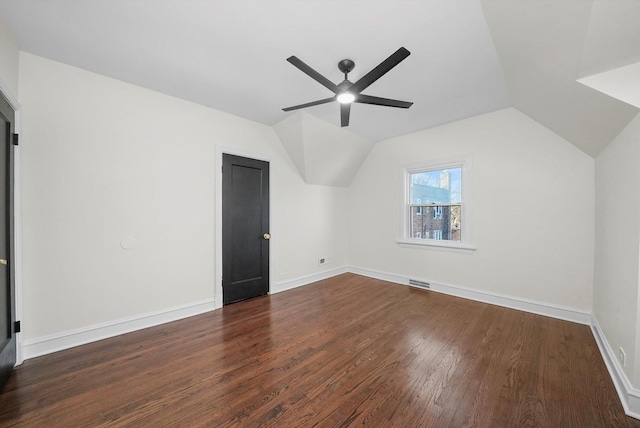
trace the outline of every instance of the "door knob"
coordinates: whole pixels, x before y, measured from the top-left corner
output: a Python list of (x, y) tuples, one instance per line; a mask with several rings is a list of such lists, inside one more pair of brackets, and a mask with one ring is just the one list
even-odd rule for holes
[(0, 259), (0, 265), (7, 265), (8, 263), (6, 259)]
[(271, 236), (269, 233), (265, 233), (264, 235), (263, 233), (263, 237), (265, 240), (269, 240)]

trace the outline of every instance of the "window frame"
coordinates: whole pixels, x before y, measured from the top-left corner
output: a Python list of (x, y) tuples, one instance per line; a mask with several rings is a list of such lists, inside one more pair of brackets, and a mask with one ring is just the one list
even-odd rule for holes
[[(448, 249), (470, 251), (477, 249), (472, 243), (473, 236), (472, 231), (472, 198), (471, 194), (472, 184), (472, 178), (471, 155), (457, 157), (423, 162), (404, 165), (402, 169), (403, 177), (403, 190), (400, 228), (401, 226), (400, 237), (397, 242), (402, 246), (427, 247), (438, 249)], [(411, 175), (416, 173), (448, 169), (461, 168), (461, 222), (461, 241), (440, 240), (420, 238), (410, 238), (410, 227)]]

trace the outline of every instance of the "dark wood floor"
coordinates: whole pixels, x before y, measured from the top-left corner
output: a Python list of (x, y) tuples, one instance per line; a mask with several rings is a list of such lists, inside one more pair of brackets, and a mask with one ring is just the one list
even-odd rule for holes
[(123, 426), (222, 427), (392, 426), (401, 427), (640, 427), (640, 421), (625, 416), (589, 328), (581, 325), (347, 274), (308, 286), (227, 306), (222, 310), (29, 360), (15, 370), (0, 397), (0, 426), (69, 427)]

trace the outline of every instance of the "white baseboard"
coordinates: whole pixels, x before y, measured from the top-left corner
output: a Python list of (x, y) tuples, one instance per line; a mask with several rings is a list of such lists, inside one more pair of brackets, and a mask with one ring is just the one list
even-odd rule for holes
[[(640, 390), (634, 388), (620, 366), (595, 316), (589, 312), (579, 309), (484, 291), (455, 285), (440, 283), (412, 277), (417, 280), (429, 283), (432, 291), (546, 316), (561, 319), (591, 326), (593, 334), (619, 396), (626, 414), (640, 420)], [(123, 334), (215, 310), (214, 299), (205, 301), (105, 323), (34, 339), (25, 340), (23, 348), (24, 360)], [(336, 276), (347, 272), (408, 286), (410, 277), (397, 274), (350, 266), (345, 266), (274, 284), (270, 294), (282, 292)]]
[(350, 270), (345, 266), (340, 267), (325, 271), (310, 275), (305, 276), (275, 284), (269, 294), (273, 294), (289, 290), (306, 285), (348, 272)]
[(619, 363), (614, 352), (609, 344), (599, 323), (595, 315), (592, 315), (592, 320), (591, 325), (593, 334), (599, 349), (613, 382), (626, 414), (632, 418), (640, 419), (640, 390), (634, 388)]
[[(431, 284), (429, 288), (433, 291), (482, 302), (523, 311), (565, 320), (587, 325), (591, 325), (591, 314), (589, 311), (543, 302), (500, 294), (466, 287), (427, 280), (415, 277), (410, 278)], [(400, 284), (405, 285), (409, 285), (409, 277), (401, 275), (352, 266), (348, 270), (353, 273)]]
[[(591, 326), (593, 334), (620, 399), (626, 415), (640, 420), (640, 390), (634, 388), (622, 369), (601, 328), (596, 318), (592, 313), (579, 309), (498, 294), (460, 286), (435, 282), (411, 277), (418, 280), (429, 283), (432, 291), (440, 292), (451, 295), (542, 315), (574, 322)], [(403, 285), (409, 285), (409, 277), (401, 275), (356, 267), (349, 267), (349, 272)]]
[[(197, 303), (94, 325), (38, 338), (25, 340), (22, 349), (24, 360), (104, 339), (207, 312), (215, 309), (214, 299)], [(566, 308), (504, 296), (453, 285), (430, 282), (432, 290), (461, 297), (568, 320), (586, 324), (590, 324), (590, 314), (584, 313)], [(400, 284), (407, 285), (409, 278), (405, 276), (350, 266), (342, 266), (336, 268), (278, 283), (273, 286), (269, 293), (273, 294), (293, 289), (349, 272)]]
[(27, 359), (36, 357), (123, 334), (208, 312), (214, 309), (214, 301), (211, 299), (195, 303), (176, 307), (99, 324), (37, 338), (24, 340), (23, 345), (23, 358)]
[[(24, 360), (44, 355), (138, 330), (201, 314), (215, 309), (214, 299), (204, 301), (163, 310), (94, 325), (37, 338), (24, 340), (22, 347), (22, 356)], [(275, 284), (271, 292), (272, 294), (292, 289), (348, 272), (347, 266), (333, 269)]]

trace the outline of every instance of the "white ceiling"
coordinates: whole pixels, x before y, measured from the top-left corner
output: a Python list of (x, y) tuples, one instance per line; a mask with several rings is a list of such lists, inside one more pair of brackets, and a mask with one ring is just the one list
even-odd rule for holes
[[(581, 67), (594, 73), (617, 67), (625, 63), (640, 61), (639, 0), (621, 1), (548, 0), (533, 1), (492, 0), (483, 2), (483, 7), (506, 80), (513, 106), (594, 157), (608, 145), (637, 113), (638, 109), (577, 82)], [(631, 20), (633, 29), (629, 29)]]
[(348, 187), (374, 144), (351, 132), (346, 128), (340, 128), (313, 117), (303, 111), (299, 111), (280, 122), (274, 125), (274, 129), (287, 152), (305, 182), (309, 184)]
[[(344, 78), (337, 68), (338, 61), (347, 57), (357, 64), (349, 79), (355, 81), (403, 45), (412, 54), (363, 93), (415, 102), (409, 110), (357, 104), (352, 107), (350, 131), (373, 142), (511, 106), (519, 109), (593, 156), (605, 147), (639, 110), (576, 82), (581, 77), (640, 61), (640, 2), (636, 0), (606, 1), (571, 0), (357, 1), (317, 1), (79, 0), (0, 0), (0, 15), (21, 50), (215, 108), (272, 126), (293, 114), (282, 112), (281, 108), (331, 96), (328, 90), (285, 61), (288, 56), (295, 55), (337, 84)], [(339, 108), (336, 102), (306, 109), (307, 113), (339, 127)]]

